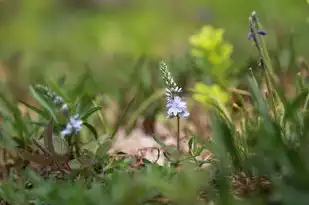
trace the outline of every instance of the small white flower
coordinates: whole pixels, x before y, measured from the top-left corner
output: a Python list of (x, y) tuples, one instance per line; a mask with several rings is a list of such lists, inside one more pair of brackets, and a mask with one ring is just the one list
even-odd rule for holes
[(61, 133), (62, 136), (70, 135), (71, 134), (75, 134), (79, 132), (81, 128), (83, 123), (82, 120), (79, 119), (79, 115), (77, 114), (72, 117), (70, 117), (69, 121), (66, 126), (66, 127)]

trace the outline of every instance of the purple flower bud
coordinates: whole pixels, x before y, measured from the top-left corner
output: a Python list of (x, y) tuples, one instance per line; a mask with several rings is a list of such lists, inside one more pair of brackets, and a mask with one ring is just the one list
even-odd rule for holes
[(253, 33), (252, 32), (248, 32), (247, 37), (248, 41), (249, 40), (253, 37)]
[[(267, 35), (267, 32), (263, 30), (257, 30), (257, 34), (264, 36)], [(254, 37), (254, 33), (250, 31), (247, 35), (247, 39), (249, 40)]]
[(260, 35), (264, 35), (262, 36), (267, 35), (267, 32), (263, 30), (259, 30), (256, 32)]

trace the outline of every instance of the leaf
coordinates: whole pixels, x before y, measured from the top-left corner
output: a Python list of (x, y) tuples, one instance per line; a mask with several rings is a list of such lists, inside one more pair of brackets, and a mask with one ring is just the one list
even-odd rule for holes
[(28, 122), (31, 124), (32, 124), (42, 127), (46, 127), (48, 124), (44, 122), (30, 121)]
[(73, 104), (75, 105), (71, 108), (77, 113), (79, 113), (82, 115), (84, 114), (81, 114), (87, 112), (88, 109), (91, 109), (92, 105), (92, 101), (93, 101), (95, 97), (94, 95), (85, 94), (78, 98), (78, 100)]
[[(285, 107), (284, 120), (286, 120), (290, 118), (295, 116), (297, 112), (295, 111), (299, 109), (304, 102), (306, 102), (306, 99), (308, 95), (308, 90), (305, 90), (300, 93), (290, 102), (285, 104)], [(306, 105), (303, 106), (306, 107)]]
[(45, 111), (38, 108), (29, 104), (28, 103), (21, 100), (19, 102), (26, 106), (28, 108), (34, 111), (40, 115), (41, 116), (45, 118), (45, 119), (49, 119), (49, 116)]
[(30, 87), (30, 91), (32, 95), (44, 109), (46, 109), (56, 122), (58, 123), (58, 120), (54, 112), (53, 113), (53, 109), (50, 106), (41, 95), (37, 92), (36, 91), (31, 85)]
[(0, 98), (4, 103), (9, 110), (11, 111), (14, 118), (14, 123), (13, 123), (18, 132), (20, 138), (23, 138), (24, 136), (24, 131), (28, 137), (29, 136), (29, 132), (26, 125), (25, 124), (20, 111), (16, 105), (15, 103), (11, 102), (1, 93), (0, 94)]
[(167, 145), (166, 145), (159, 139), (155, 136), (152, 136), (152, 137), (157, 143), (158, 144), (162, 147), (165, 148), (167, 148)]
[(194, 137), (190, 137), (192, 138), (188, 141), (189, 150), (193, 152), (194, 148), (193, 146), (195, 146)]
[(220, 163), (224, 163), (223, 161), (227, 160), (227, 157), (226, 152), (228, 152), (231, 156), (233, 164), (235, 169), (241, 168), (241, 161), (240, 156), (237, 145), (235, 142), (235, 140), (231, 130), (228, 125), (227, 121), (220, 115), (216, 114), (218, 113), (213, 112), (212, 117), (212, 122), (213, 136), (215, 143), (216, 141), (219, 156), (219, 160), (224, 160)]
[(63, 92), (60, 85), (59, 84), (56, 80), (52, 80), (47, 84), (49, 84), (51, 88), (63, 98), (65, 102), (68, 102), (69, 100), (68, 95), (67, 97), (66, 93)]
[(88, 111), (88, 112), (81, 117), (81, 120), (85, 121), (85, 120), (95, 112), (100, 110), (102, 107), (100, 106), (96, 107), (94, 107), (89, 110)]
[(145, 158), (142, 159), (144, 164), (146, 165), (150, 165), (153, 164), (152, 162)]
[(191, 137), (191, 138), (188, 143), (189, 148), (193, 155), (196, 156), (200, 154), (203, 150), (205, 148), (201, 147), (198, 147), (197, 144), (200, 143), (200, 139), (198, 139), (198, 136), (195, 136)]
[(196, 83), (195, 86), (192, 91), (193, 91), (193, 98), (197, 101), (204, 105), (206, 107), (208, 107), (210, 103), (214, 101), (218, 103), (223, 105), (227, 103), (229, 98), (229, 97), (228, 93), (221, 89), (217, 84), (211, 85), (207, 85), (203, 83)]
[(86, 122), (84, 122), (83, 125), (85, 125), (89, 130), (90, 131), (94, 134), (95, 139), (98, 139), (98, 134), (96, 130), (93, 126)]

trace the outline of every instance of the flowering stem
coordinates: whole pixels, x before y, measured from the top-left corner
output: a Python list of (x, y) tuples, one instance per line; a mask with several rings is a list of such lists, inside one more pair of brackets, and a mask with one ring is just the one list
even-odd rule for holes
[(177, 114), (177, 151), (180, 152), (180, 118)]
[(267, 88), (267, 90), (270, 96), (272, 101), (271, 105), (274, 113), (274, 116), (277, 117), (276, 106), (276, 102), (278, 99), (278, 93), (277, 93), (275, 88), (277, 80), (272, 65), (271, 60), (269, 56), (266, 44), (264, 38), (259, 35), (258, 36), (258, 31), (262, 29), (262, 26), (255, 12), (253, 12), (250, 18), (249, 17), (251, 31), (254, 38), (253, 38), (259, 53), (263, 63), (265, 67), (265, 80)]

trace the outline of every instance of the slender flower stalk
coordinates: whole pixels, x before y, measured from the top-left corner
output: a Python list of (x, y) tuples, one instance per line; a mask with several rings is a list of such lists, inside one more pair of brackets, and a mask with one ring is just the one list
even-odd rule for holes
[(166, 90), (165, 95), (166, 99), (167, 117), (172, 118), (176, 117), (177, 119), (177, 150), (180, 151), (180, 118), (186, 118), (189, 116), (189, 112), (187, 110), (186, 102), (181, 99), (180, 95), (182, 91), (182, 90), (175, 82), (165, 62), (161, 61), (160, 66), (161, 76), (164, 81), (166, 86)]
[(262, 26), (259, 20), (257, 13), (254, 11), (253, 11), (250, 16), (249, 19), (249, 33), (248, 35), (249, 39), (253, 39), (255, 45), (260, 54), (263, 61), (263, 63), (265, 63), (267, 71), (272, 75), (273, 75), (273, 70), (270, 58), (268, 52), (266, 44), (263, 37), (262, 39), (262, 36), (268, 35), (266, 34), (268, 33), (261, 28)]
[(273, 110), (276, 117), (276, 98), (277, 96), (276, 89), (273, 88), (276, 86), (277, 79), (274, 73), (274, 72), (268, 52), (266, 44), (262, 36), (263, 36), (267, 35), (266, 31), (263, 30), (260, 22), (259, 21), (257, 13), (254, 11), (250, 14), (249, 21), (249, 30), (248, 39), (252, 39), (260, 55), (262, 62), (265, 67), (265, 80), (267, 87), (268, 93), (269, 93), (272, 100), (272, 101)]

